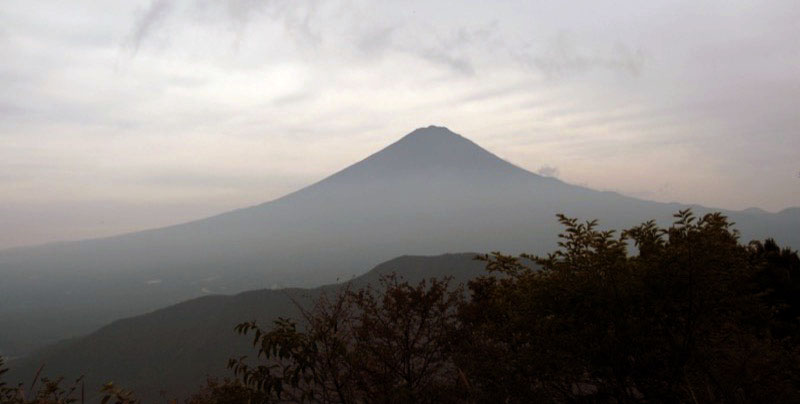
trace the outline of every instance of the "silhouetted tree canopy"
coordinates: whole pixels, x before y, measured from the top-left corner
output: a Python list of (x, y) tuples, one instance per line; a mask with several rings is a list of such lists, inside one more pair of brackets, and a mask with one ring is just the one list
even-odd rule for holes
[(383, 278), (379, 289), (367, 288), (358, 291), (346, 290), (332, 299), (324, 295), (310, 311), (304, 312), (304, 330), (299, 330), (295, 322), (287, 319), (278, 319), (271, 330), (263, 330), (252, 322), (239, 324), (237, 331), (243, 334), (251, 334), (260, 359), (267, 363), (256, 366), (247, 364), (244, 357), (229, 364), (245, 384), (257, 391), (278, 399), (294, 401), (351, 402), (383, 402), (389, 400), (405, 402), (437, 401), (447, 403), (456, 392), (453, 380), (457, 379), (458, 371), (452, 360), (451, 338), (457, 330), (457, 307), (464, 297), (461, 289), (449, 290), (447, 281), (432, 279), (413, 286), (390, 274)]
[[(471, 283), (472, 298), (461, 311), (462, 324), (472, 338), (464, 340), (460, 365), (470, 377), (474, 401), (489, 401), (500, 398), (516, 402), (534, 401), (671, 402), (797, 402), (800, 383), (798, 370), (797, 317), (789, 318), (796, 296), (767, 291), (789, 289), (788, 277), (773, 275), (790, 273), (793, 253), (785, 250), (783, 260), (767, 260), (757, 245), (742, 246), (724, 216), (715, 213), (696, 220), (688, 210), (677, 214), (675, 224), (665, 230), (649, 222), (623, 232), (618, 238), (611, 232), (597, 230), (596, 222), (578, 223), (574, 218), (559, 217), (566, 228), (558, 251), (546, 257), (527, 256), (543, 268), (537, 272), (522, 265), (518, 259), (498, 254), (487, 256), (488, 269), (506, 277), (484, 277)], [(638, 253), (632, 256), (626, 253), (631, 242)]]

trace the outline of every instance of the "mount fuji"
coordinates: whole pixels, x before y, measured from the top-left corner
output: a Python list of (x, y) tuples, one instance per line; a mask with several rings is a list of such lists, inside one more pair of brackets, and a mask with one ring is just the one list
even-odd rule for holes
[[(22, 355), (44, 345), (68, 337), (85, 334), (113, 320), (142, 313), (206, 294), (229, 294), (253, 289), (289, 286), (311, 287), (351, 278), (384, 261), (403, 255), (425, 255), (469, 251), (489, 251), (545, 253), (555, 248), (560, 227), (555, 218), (557, 212), (584, 219), (598, 218), (604, 227), (622, 229), (653, 218), (662, 224), (671, 222), (672, 213), (691, 206), (698, 215), (719, 209), (647, 201), (572, 185), (553, 178), (539, 176), (503, 160), (465, 138), (442, 127), (419, 128), (379, 152), (306, 188), (266, 203), (175, 226), (105, 238), (0, 251), (0, 355)], [(759, 210), (721, 211), (735, 221), (744, 241), (774, 236), (781, 244), (800, 247), (800, 210), (789, 209), (776, 215)]]

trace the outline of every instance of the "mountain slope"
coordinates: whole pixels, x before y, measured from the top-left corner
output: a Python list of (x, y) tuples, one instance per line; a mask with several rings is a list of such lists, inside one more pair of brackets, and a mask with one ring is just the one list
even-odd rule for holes
[[(651, 219), (669, 223), (672, 213), (687, 206), (644, 201), (608, 192), (598, 192), (534, 174), (506, 162), (446, 128), (432, 127), (418, 129), (377, 153), (309, 187), (267, 203), (176, 226), (96, 240), (65, 243), (0, 252), (0, 323), (6, 326), (0, 333), (0, 353), (17, 355), (62, 338), (84, 334), (115, 319), (130, 316), (209, 293), (233, 293), (250, 289), (278, 286), (315, 286), (358, 275), (359, 270), (397, 256), (408, 254), (436, 254), (453, 251), (547, 252), (554, 247), (559, 229), (554, 214), (561, 213), (583, 218), (599, 218), (608, 227), (623, 228)], [(746, 239), (774, 236), (783, 244), (800, 246), (799, 215), (751, 212), (729, 213)], [(709, 211), (695, 206), (696, 213)]]
[[(12, 361), (10, 380), (18, 379), (26, 382), (41, 364), (45, 365), (44, 375), (65, 375), (71, 378), (84, 374), (90, 391), (106, 381), (113, 381), (119, 385), (134, 389), (140, 397), (155, 403), (159, 391), (167, 391), (172, 395), (182, 395), (197, 389), (208, 375), (229, 376), (225, 366), (229, 358), (252, 354), (248, 338), (239, 337), (232, 329), (239, 322), (253, 320), (265, 325), (280, 316), (298, 318), (299, 314), (296, 304), (306, 304), (322, 293), (335, 294), (341, 284), (309, 289), (260, 290), (230, 296), (217, 295), (202, 297), (139, 316), (117, 321), (85, 337), (63, 342), (21, 360)], [(356, 288), (376, 283), (381, 275), (394, 272), (413, 284), (425, 278), (451, 276), (454, 283), (460, 283), (484, 273), (484, 263), (474, 260), (475, 253), (441, 255), (433, 257), (403, 256), (386, 262), (350, 282)]]

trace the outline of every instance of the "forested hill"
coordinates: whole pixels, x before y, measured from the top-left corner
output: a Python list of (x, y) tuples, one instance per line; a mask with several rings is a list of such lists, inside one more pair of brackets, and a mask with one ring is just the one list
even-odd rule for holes
[[(169, 392), (171, 397), (197, 390), (209, 375), (230, 375), (225, 366), (229, 358), (252, 353), (248, 339), (234, 334), (234, 327), (238, 322), (256, 320), (265, 326), (278, 317), (299, 317), (297, 304), (306, 305), (323, 293), (335, 294), (344, 284), (334, 284), (311, 289), (287, 289), (250, 291), (231, 296), (218, 295), (201, 297), (143, 315), (116, 321), (85, 337), (65, 341), (38, 352), (28, 358), (12, 361), (10, 379), (29, 383), (39, 366), (45, 365), (43, 375), (65, 376), (69, 379), (84, 375), (89, 391), (98, 391), (96, 387), (108, 381), (136, 390), (138, 395), (151, 403), (159, 391)], [(424, 278), (453, 277), (453, 283), (462, 282), (484, 273), (484, 262), (476, 261), (474, 252), (434, 256), (403, 256), (381, 264), (367, 273), (348, 282), (355, 289), (369, 284), (376, 285), (380, 275), (394, 272), (414, 284)]]

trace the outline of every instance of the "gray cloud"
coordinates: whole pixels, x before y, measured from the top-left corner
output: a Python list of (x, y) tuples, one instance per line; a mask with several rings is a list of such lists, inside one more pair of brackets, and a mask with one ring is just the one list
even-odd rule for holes
[(169, 0), (152, 0), (150, 4), (146, 9), (137, 19), (132, 30), (130, 40), (131, 46), (134, 54), (138, 51), (142, 43), (166, 18), (173, 8), (173, 3)]
[(301, 91), (285, 95), (279, 96), (272, 100), (272, 105), (279, 107), (282, 107), (304, 102), (315, 98), (317, 96), (311, 92), (305, 91)]
[(6, 118), (14, 118), (28, 116), (32, 115), (34, 113), (31, 109), (23, 107), (8, 101), (0, 101), (0, 117)]
[(597, 69), (602, 69), (635, 76), (640, 75), (643, 69), (645, 59), (644, 52), (640, 49), (633, 49), (620, 42), (616, 42), (609, 50), (604, 51), (600, 49), (585, 50), (580, 48), (577, 42), (569, 33), (562, 31), (549, 41), (542, 51), (534, 54), (524, 53), (518, 56), (524, 63), (539, 70), (550, 78), (569, 76)]
[(495, 20), (485, 25), (473, 28), (460, 27), (454, 32), (439, 37), (436, 46), (431, 47), (427, 44), (420, 46), (416, 44), (414, 53), (431, 63), (443, 65), (455, 72), (466, 75), (475, 75), (475, 67), (471, 55), (477, 49), (485, 50), (489, 46), (498, 44), (491, 41), (497, 33), (498, 25)]
[[(419, 31), (419, 27), (396, 23), (377, 24), (361, 21), (357, 4), (342, 4), (333, 15), (321, 16), (318, 11), (322, 3), (330, 4), (335, 2), (301, 1), (290, 1), (228, 0), (217, 2), (202, 0), (189, 0), (183, 3), (182, 9), (177, 6), (181, 3), (164, 0), (154, 0), (137, 19), (131, 31), (129, 42), (135, 54), (147, 39), (163, 28), (168, 18), (190, 18), (203, 25), (210, 26), (221, 24), (229, 26), (236, 37), (231, 42), (237, 49), (245, 29), (252, 20), (261, 16), (266, 16), (284, 27), (285, 32), (296, 41), (298, 46), (314, 48), (319, 47), (325, 37), (324, 30), (331, 30), (331, 17), (350, 24), (348, 29), (356, 31), (346, 36), (354, 35), (356, 39), (351, 43), (336, 43), (337, 48), (348, 47), (365, 59), (381, 58), (387, 50), (411, 54), (435, 65), (443, 66), (454, 72), (465, 75), (473, 75), (476, 71), (471, 59), (474, 48), (485, 47), (496, 33), (498, 25), (496, 21), (477, 27), (459, 27), (457, 30), (414, 38), (412, 32)], [(408, 37), (397, 40), (402, 34)], [(178, 16), (179, 10), (185, 11)]]
[(542, 165), (536, 172), (541, 175), (546, 177), (550, 177), (557, 178), (559, 175), (559, 170), (557, 167), (546, 165)]
[(283, 25), (287, 33), (305, 45), (317, 45), (321, 40), (321, 34), (312, 27), (318, 6), (320, 2), (311, 0), (223, 0), (219, 1), (197, 0), (153, 0), (136, 20), (130, 34), (129, 42), (135, 54), (143, 42), (163, 27), (168, 18), (174, 18), (180, 22), (185, 23), (187, 19), (206, 26), (222, 25), (228, 27), (235, 35), (233, 42), (234, 47), (240, 42), (247, 26), (254, 19), (265, 16)]
[(382, 56), (383, 52), (396, 46), (393, 42), (394, 36), (398, 30), (398, 26), (380, 26), (378, 27), (373, 27), (367, 30), (358, 37), (355, 43), (357, 49), (364, 57), (375, 57)]
[(467, 75), (473, 75), (475, 72), (474, 66), (468, 58), (464, 56), (460, 56), (449, 54), (441, 48), (432, 48), (418, 51), (416, 54), (423, 59), (435, 64), (445, 66), (455, 72)]

